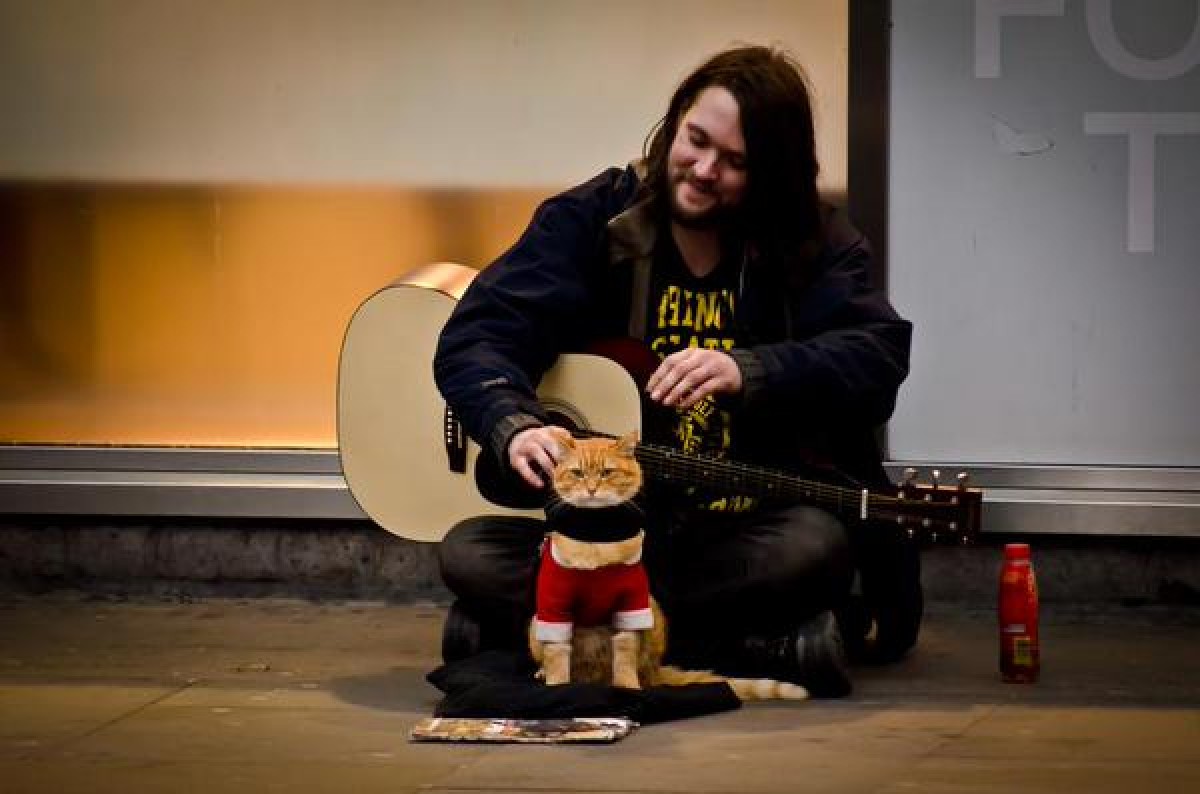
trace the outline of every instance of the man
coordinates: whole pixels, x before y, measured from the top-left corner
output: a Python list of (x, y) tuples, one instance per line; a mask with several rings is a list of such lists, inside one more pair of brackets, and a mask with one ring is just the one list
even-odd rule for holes
[[(812, 112), (804, 78), (787, 56), (763, 47), (744, 47), (717, 54), (681, 83), (636, 166), (610, 170), (542, 204), (519, 242), (477, 277), (442, 331), (434, 363), (437, 385), (470, 434), (532, 489), (541, 489), (561, 452), (533, 389), (560, 352), (585, 349), (596, 340), (630, 335), (645, 342), (662, 359), (646, 384), (644, 439), (696, 453), (791, 469), (821, 462), (872, 486), (885, 480), (873, 431), (890, 416), (899, 385), (907, 375), (910, 327), (867, 282), (870, 254), (867, 242), (840, 213), (819, 202)], [(704, 488), (648, 487), (646, 561), (654, 592), (669, 617), (670, 655), (678, 664), (746, 675), (765, 675), (806, 685), (817, 695), (841, 696), (850, 690), (837, 613), (853, 651), (863, 649), (865, 631), (874, 622), (876, 657), (896, 658), (915, 642), (921, 602), (916, 551), (896, 533), (848, 526), (816, 507), (773, 502)], [(453, 527), (440, 546), (441, 574), (458, 599), (445, 628), (443, 654), (452, 658), (482, 647), (519, 645), (530, 613), (542, 522), (515, 517), (482, 517)], [(865, 598), (850, 600), (856, 570)]]

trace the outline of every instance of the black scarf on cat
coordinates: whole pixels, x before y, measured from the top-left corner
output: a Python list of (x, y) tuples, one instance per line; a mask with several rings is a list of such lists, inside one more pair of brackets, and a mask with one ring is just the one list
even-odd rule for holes
[(644, 526), (645, 517), (641, 508), (633, 499), (605, 508), (587, 508), (575, 506), (559, 498), (553, 498), (544, 509), (549, 529), (574, 540), (596, 543), (618, 542), (635, 537)]

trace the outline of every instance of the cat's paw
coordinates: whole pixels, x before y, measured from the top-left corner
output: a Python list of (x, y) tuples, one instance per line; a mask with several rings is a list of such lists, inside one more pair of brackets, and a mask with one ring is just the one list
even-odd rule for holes
[(565, 673), (558, 675), (547, 673), (544, 677), (544, 684), (551, 686), (555, 686), (570, 683), (569, 673)]
[(641, 687), (636, 671), (622, 673), (615, 670), (612, 681), (612, 686), (629, 689), (640, 689)]
[(546, 643), (543, 647), (544, 654), (543, 671), (543, 680), (548, 685), (559, 685), (569, 683), (570, 679), (571, 647), (570, 643)]

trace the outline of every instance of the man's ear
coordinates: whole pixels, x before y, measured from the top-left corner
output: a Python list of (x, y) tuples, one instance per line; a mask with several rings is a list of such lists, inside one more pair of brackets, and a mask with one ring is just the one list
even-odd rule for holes
[(639, 435), (636, 429), (625, 434), (618, 439), (617, 448), (620, 453), (633, 457), (639, 440)]

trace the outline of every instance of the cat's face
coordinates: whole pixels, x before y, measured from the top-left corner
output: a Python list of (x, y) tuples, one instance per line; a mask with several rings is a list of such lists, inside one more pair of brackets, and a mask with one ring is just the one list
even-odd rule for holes
[(565, 434), (562, 439), (565, 455), (556, 467), (552, 481), (554, 490), (565, 502), (578, 507), (593, 508), (613, 506), (632, 499), (639, 491), (643, 482), (642, 471), (634, 456), (637, 438), (636, 433), (631, 433), (619, 439), (574, 439)]

